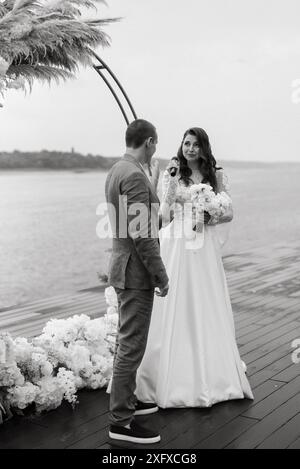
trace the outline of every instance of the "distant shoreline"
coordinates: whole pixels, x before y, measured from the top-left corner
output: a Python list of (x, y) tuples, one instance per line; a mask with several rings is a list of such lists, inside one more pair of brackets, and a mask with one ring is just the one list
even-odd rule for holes
[[(0, 171), (35, 171), (72, 171), (77, 173), (81, 173), (95, 171), (107, 171), (122, 157), (108, 157), (100, 155), (91, 155), (93, 154), (84, 155), (74, 152), (64, 152), (43, 150), (39, 152), (21, 152), (17, 150), (13, 152), (0, 152)], [(269, 168), (281, 168), (289, 166), (298, 167), (300, 162), (274, 162), (252, 161), (222, 160), (217, 160), (217, 165), (227, 168), (250, 169)], [(168, 163), (169, 159), (158, 158), (161, 170), (165, 169)]]
[[(0, 172), (6, 173), (13, 172), (43, 172), (47, 173), (62, 172), (72, 172), (80, 174), (80, 173), (97, 172), (101, 173), (109, 171), (110, 167), (105, 168), (101, 167), (58, 167), (54, 168), (44, 167), (2, 167), (0, 163)], [(247, 169), (274, 169), (290, 167), (300, 167), (300, 162), (272, 162), (268, 163), (260, 162), (244, 162), (228, 160), (217, 161), (217, 165), (223, 168), (242, 169), (240, 170)], [(162, 161), (160, 159), (160, 169), (164, 170), (167, 165), (168, 160)]]

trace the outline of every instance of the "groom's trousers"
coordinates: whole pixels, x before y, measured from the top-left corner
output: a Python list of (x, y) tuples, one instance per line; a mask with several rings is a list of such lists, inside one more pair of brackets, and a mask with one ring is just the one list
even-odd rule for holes
[(119, 324), (114, 361), (113, 374), (110, 397), (110, 424), (124, 426), (130, 423), (134, 415), (136, 399), (135, 393), (136, 385), (136, 376), (137, 370), (142, 360), (146, 346), (153, 304), (154, 293), (154, 289), (147, 290), (127, 289), (123, 289), (115, 288), (118, 297), (119, 309)]

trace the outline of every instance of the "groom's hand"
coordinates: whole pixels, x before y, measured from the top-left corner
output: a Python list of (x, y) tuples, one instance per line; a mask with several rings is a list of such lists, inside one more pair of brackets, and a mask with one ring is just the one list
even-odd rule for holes
[(167, 284), (167, 285), (161, 288), (159, 288), (156, 290), (155, 291), (156, 295), (161, 297), (165, 297), (168, 293), (169, 288), (169, 284)]

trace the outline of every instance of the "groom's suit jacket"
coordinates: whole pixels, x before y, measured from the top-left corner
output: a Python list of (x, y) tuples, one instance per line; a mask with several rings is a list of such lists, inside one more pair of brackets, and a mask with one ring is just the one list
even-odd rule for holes
[[(160, 250), (158, 236), (158, 219), (159, 200), (153, 188), (142, 167), (132, 156), (125, 154), (123, 158), (112, 167), (106, 179), (105, 192), (113, 238), (113, 244), (109, 270), (109, 284), (115, 287), (123, 289), (127, 288), (136, 289), (151, 289), (155, 287), (164, 287), (168, 281), (168, 277), (160, 255)], [(140, 215), (139, 220), (136, 218)]]

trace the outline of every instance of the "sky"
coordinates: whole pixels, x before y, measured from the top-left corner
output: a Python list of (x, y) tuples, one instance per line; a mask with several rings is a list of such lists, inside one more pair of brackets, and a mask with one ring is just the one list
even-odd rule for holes
[[(138, 116), (150, 120), (157, 128), (159, 139), (156, 156), (167, 159), (175, 155), (185, 130), (193, 126), (203, 127), (209, 135), (213, 152), (217, 160), (262, 161), (300, 161), (300, 0), (107, 0), (107, 7), (99, 6), (97, 17), (122, 17), (122, 20), (105, 28), (111, 39), (111, 47), (96, 50), (120, 80), (131, 100)], [(36, 83), (31, 94), (24, 95), (22, 91), (11, 90), (6, 94), (0, 114), (1, 138), (0, 151), (38, 151), (42, 149), (68, 151), (72, 148), (79, 152), (115, 156), (123, 155), (126, 123), (107, 87), (93, 69), (81, 69), (76, 80), (49, 86)]]

